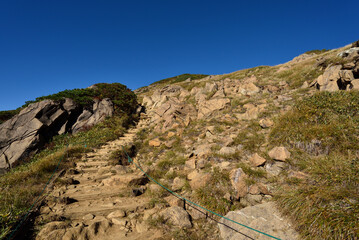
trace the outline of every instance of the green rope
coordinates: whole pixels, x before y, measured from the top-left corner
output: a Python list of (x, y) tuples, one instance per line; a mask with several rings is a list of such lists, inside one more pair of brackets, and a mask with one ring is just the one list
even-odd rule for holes
[(40, 198), (43, 194), (46, 188), (52, 179), (54, 175), (59, 167), (60, 164), (65, 157), (66, 153), (67, 153), (68, 147), (70, 145), (67, 145), (63, 156), (62, 157), (58, 162), (58, 163), (55, 169), (52, 174), (48, 180), (46, 184), (39, 195), (34, 202), (30, 207), (27, 212), (19, 223), (9, 236), (7, 239), (8, 240), (12, 239), (12, 238), (14, 235), (25, 221), (33, 207), (34, 207)]
[(161, 183), (158, 182), (150, 176), (139, 166), (135, 163), (127, 153), (122, 145), (123, 150), (127, 156), (129, 164), (130, 163), (134, 163), (135, 166), (141, 171), (151, 180), (160, 186), (165, 189), (172, 194), (179, 198), (196, 206), (203, 209), (204, 210), (217, 216), (232, 222), (239, 225), (247, 228), (251, 230), (269, 237), (274, 239), (281, 240), (281, 239), (268, 234), (258, 230), (245, 225), (228, 218), (199, 205), (177, 194), (161, 184)]

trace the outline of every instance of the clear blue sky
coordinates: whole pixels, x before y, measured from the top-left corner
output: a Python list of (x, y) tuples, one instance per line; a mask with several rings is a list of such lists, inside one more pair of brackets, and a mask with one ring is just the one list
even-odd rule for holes
[(260, 65), (274, 65), (285, 62), (308, 50), (340, 47), (359, 39), (358, 22), (359, 0), (330, 1), (322, 1), (271, 1), (183, 0), (179, 1), (167, 0), (108, 1), (46, 0), (0, 0), (0, 110), (16, 109), (26, 101), (67, 89), (83, 88), (99, 82), (119, 82), (135, 89), (161, 79), (185, 73), (221, 74)]

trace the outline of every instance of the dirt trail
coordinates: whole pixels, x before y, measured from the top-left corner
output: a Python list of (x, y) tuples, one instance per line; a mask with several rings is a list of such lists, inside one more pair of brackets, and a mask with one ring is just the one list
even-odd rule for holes
[(136, 133), (145, 125), (145, 120), (141, 120), (136, 128), (131, 129), (122, 137), (114, 141), (109, 142), (105, 145), (93, 152), (85, 154), (81, 160), (76, 163), (76, 167), (67, 171), (65, 175), (61, 180), (72, 183), (54, 190), (47, 199), (47, 204), (41, 208), (41, 215), (37, 218), (38, 222), (42, 221), (47, 223), (36, 237), (37, 240), (46, 239), (142, 239), (154, 239), (162, 235), (159, 231), (151, 230), (143, 219), (143, 213), (148, 207), (149, 203), (149, 199), (140, 194), (142, 190), (141, 185), (143, 185), (148, 181), (139, 170), (134, 169), (135, 166), (109, 165), (108, 159), (113, 151), (120, 149), (121, 147), (132, 143)]

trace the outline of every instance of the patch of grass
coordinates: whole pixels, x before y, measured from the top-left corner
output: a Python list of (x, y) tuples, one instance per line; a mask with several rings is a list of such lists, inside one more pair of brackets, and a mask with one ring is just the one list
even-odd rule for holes
[(238, 133), (237, 137), (234, 140), (233, 144), (235, 145), (239, 145), (239, 144), (243, 146), (243, 149), (251, 152), (255, 152), (259, 150), (260, 146), (265, 142), (265, 137), (264, 135), (260, 133), (261, 129), (259, 123), (255, 121), (251, 121), (248, 126), (248, 127)]
[(186, 80), (189, 78), (191, 78), (191, 80), (195, 80), (203, 78), (209, 75), (199, 74), (191, 74), (185, 73), (187, 74), (183, 74), (173, 77), (172, 77), (157, 81), (151, 84), (151, 85), (162, 84), (172, 84), (185, 81)]
[[(217, 239), (216, 235), (217, 235), (215, 232), (217, 228), (215, 224), (216, 223), (209, 223), (207, 219), (200, 219), (195, 222), (195, 228), (178, 228), (173, 230), (167, 234), (164, 238), (169, 240), (173, 239), (184, 240), (194, 240), (213, 239)], [(165, 237), (168, 235), (168, 238)]]
[(236, 207), (235, 204), (224, 198), (225, 194), (228, 193), (233, 194), (229, 177), (229, 171), (222, 171), (218, 168), (214, 168), (212, 174), (211, 180), (209, 184), (195, 191), (195, 198), (198, 200), (199, 204), (217, 213), (224, 215), (229, 211)]
[(322, 147), (329, 147), (329, 149), (335, 149), (344, 152), (348, 150), (355, 150), (359, 149), (359, 143), (358, 139), (359, 133), (359, 92), (355, 91), (347, 92), (343, 91), (333, 92), (320, 92), (310, 97), (297, 102), (291, 111), (280, 117), (276, 120), (276, 124), (273, 128), (270, 134), (270, 139), (273, 144), (288, 144), (300, 141), (306, 143), (315, 139), (321, 141)]
[(294, 219), (297, 227), (304, 239), (357, 239), (359, 236), (359, 228), (358, 224), (359, 214), (359, 158), (349, 158), (340, 154), (331, 154), (328, 156), (324, 156), (314, 159), (305, 159), (306, 163), (305, 171), (310, 174), (310, 179), (298, 181), (289, 185), (282, 186), (280, 193), (275, 197), (283, 211)]
[(251, 177), (258, 178), (265, 178), (267, 175), (266, 171), (262, 168), (257, 168), (259, 167), (254, 168), (249, 166), (248, 164), (242, 162), (240, 163), (239, 163), (237, 167), (240, 167), (243, 171), (245, 173), (249, 176)]
[(326, 49), (320, 49), (322, 50), (316, 49), (315, 50), (311, 50), (304, 53), (307, 54), (314, 54), (312, 53), (316, 54), (320, 54), (324, 53), (331, 50)]
[(60, 166), (60, 169), (65, 168), (69, 158), (76, 154), (85, 150), (83, 147), (75, 146), (67, 149), (63, 148), (38, 160), (21, 166), (0, 177), (0, 231), (0, 236), (4, 237), (10, 232), (13, 225), (17, 223), (26, 212), (37, 196), (41, 193), (42, 189), (56, 167), (59, 161), (64, 160)]
[(349, 92), (340, 91), (332, 93), (321, 92), (297, 102), (292, 110), (277, 119), (270, 135), (270, 142), (274, 144), (281, 144), (289, 146), (297, 141), (307, 143), (313, 140), (319, 140), (322, 148), (330, 148), (329, 154), (325, 155), (314, 156), (305, 153), (301, 154), (296, 153), (300, 149), (292, 149), (293, 155), (291, 160), (292, 168), (296, 168), (308, 174), (308, 178), (299, 180), (287, 179), (281, 186), (276, 199), (281, 209), (293, 219), (303, 239), (357, 239), (359, 235), (359, 227), (357, 223), (359, 218), (359, 158), (358, 154), (359, 116), (359, 92), (353, 91)]
[(316, 78), (324, 72), (314, 67), (313, 67), (311, 62), (308, 63), (303, 65), (303, 64), (298, 65), (291, 68), (287, 70), (285, 70), (277, 74), (277, 77), (281, 80), (287, 81), (292, 89), (294, 89), (298, 88), (303, 85), (304, 82), (306, 81), (310, 83), (311, 82)]
[(210, 99), (216, 94), (217, 90), (212, 90), (212, 91), (207, 93), (206, 96), (206, 100), (209, 100)]

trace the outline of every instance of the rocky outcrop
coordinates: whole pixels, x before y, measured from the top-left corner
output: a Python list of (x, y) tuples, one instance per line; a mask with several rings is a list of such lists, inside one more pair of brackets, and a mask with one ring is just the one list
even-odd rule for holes
[(324, 73), (317, 78), (311, 85), (314, 86), (321, 91), (331, 91), (344, 90), (359, 89), (359, 47), (354, 47), (339, 53), (338, 56), (343, 58), (347, 62), (340, 65), (335, 65), (329, 66), (325, 69)]
[[(276, 208), (273, 202), (270, 202), (244, 208), (240, 210), (228, 212), (225, 217), (255, 229), (261, 231), (278, 238), (285, 240), (292, 240), (299, 239), (299, 236), (290, 223), (286, 218), (284, 218)], [(264, 235), (234, 223), (234, 222), (222, 218), (218, 225), (220, 230), (220, 234), (223, 240), (231, 240), (264, 239), (270, 239)]]
[(96, 100), (93, 106), (93, 109), (85, 110), (70, 99), (66, 99), (62, 102), (47, 100), (30, 104), (19, 113), (9, 120), (0, 125), (0, 169), (4, 169), (13, 167), (18, 164), (23, 160), (32, 156), (47, 142), (55, 135), (66, 133), (75, 133), (88, 128), (103, 120), (107, 116), (112, 116), (113, 112), (113, 105), (110, 99)]
[(100, 101), (96, 99), (95, 98), (92, 111), (86, 110), (78, 117), (77, 122), (73, 125), (72, 129), (72, 133), (76, 133), (82, 130), (93, 126), (97, 123), (101, 122), (102, 121), (107, 117), (111, 117), (113, 115), (114, 109), (113, 104), (111, 100), (107, 98), (106, 98), (101, 101)]

